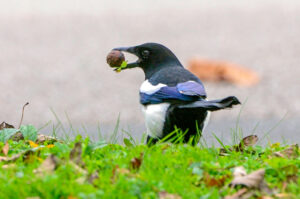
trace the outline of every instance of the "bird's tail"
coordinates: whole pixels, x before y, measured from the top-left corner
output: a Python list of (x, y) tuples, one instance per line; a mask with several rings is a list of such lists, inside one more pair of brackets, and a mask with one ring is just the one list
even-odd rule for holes
[(206, 101), (206, 100), (197, 101), (192, 103), (181, 105), (178, 106), (178, 108), (188, 109), (191, 108), (197, 108), (204, 109), (208, 111), (216, 111), (222, 109), (230, 108), (234, 105), (236, 105), (241, 104), (239, 100), (234, 96), (230, 96), (222, 99)]

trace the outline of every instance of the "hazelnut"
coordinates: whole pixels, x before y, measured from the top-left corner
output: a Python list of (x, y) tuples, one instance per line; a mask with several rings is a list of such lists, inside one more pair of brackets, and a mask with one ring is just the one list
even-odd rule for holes
[(107, 63), (111, 66), (109, 67), (120, 67), (123, 61), (125, 61), (125, 57), (123, 53), (121, 51), (113, 50), (107, 55), (106, 61), (107, 59)]

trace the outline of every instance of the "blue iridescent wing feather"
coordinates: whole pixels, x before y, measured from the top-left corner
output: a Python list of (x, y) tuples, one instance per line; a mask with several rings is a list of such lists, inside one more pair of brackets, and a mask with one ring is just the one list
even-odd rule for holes
[(205, 98), (206, 96), (205, 90), (202, 84), (195, 82), (191, 81), (187, 81), (189, 82), (180, 83), (173, 87), (170, 87), (166, 86), (161, 88), (156, 92), (152, 94), (148, 94), (141, 92), (140, 93), (140, 100), (141, 104), (156, 104), (164, 102), (173, 100), (178, 101), (190, 102), (199, 100), (199, 98)]

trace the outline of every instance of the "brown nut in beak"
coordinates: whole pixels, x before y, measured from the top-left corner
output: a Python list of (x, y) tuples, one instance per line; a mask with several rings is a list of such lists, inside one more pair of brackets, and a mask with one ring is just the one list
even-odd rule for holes
[(123, 61), (125, 61), (125, 57), (123, 53), (120, 51), (116, 50), (112, 50), (107, 56), (106, 60), (107, 62), (110, 66), (111, 67), (120, 67)]

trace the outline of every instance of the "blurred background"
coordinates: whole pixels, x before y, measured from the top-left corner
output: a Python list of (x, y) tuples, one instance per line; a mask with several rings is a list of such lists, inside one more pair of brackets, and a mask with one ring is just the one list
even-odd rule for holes
[(70, 123), (77, 133), (90, 136), (94, 139), (98, 138), (98, 125), (102, 134), (109, 135), (113, 132), (120, 114), (120, 132), (129, 131), (135, 139), (140, 139), (145, 130), (143, 116), (139, 106), (138, 89), (144, 78), (143, 72), (138, 69), (115, 73), (106, 63), (106, 56), (113, 47), (130, 46), (148, 42), (157, 42), (169, 47), (186, 66), (191, 58), (198, 57), (216, 60), (223, 60), (241, 65), (253, 70), (260, 76), (260, 83), (251, 87), (241, 87), (225, 82), (204, 82), (209, 99), (220, 98), (230, 95), (235, 95), (244, 103), (243, 107), (213, 113), (209, 124), (205, 132), (205, 137), (208, 141), (213, 140), (212, 132), (230, 144), (232, 130), (238, 125), (245, 136), (254, 133), (267, 142), (284, 141), (294, 143), (300, 141), (300, 66), (300, 38), (300, 1), (255, 0), (247, 1), (234, 0), (220, 1), (214, 0), (190, 1), (168, 0), (163, 1), (147, 0), (134, 0), (130, 1), (114, 0), (105, 1), (95, 0), (76, 1), (72, 0), (59, 0), (39, 1), (35, 0), (9, 1), (0, 0), (0, 120), (17, 126), (20, 120), (22, 107), (27, 101), (31, 104), (26, 108), (23, 123), (42, 127), (48, 124), (42, 131), (51, 135), (51, 129), (61, 123), (67, 132), (71, 131)]

